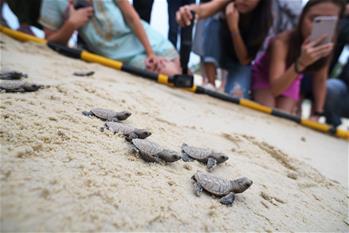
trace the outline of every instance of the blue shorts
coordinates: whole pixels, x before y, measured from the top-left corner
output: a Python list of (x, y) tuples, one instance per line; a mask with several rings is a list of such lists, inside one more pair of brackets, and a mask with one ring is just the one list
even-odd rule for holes
[(242, 91), (243, 98), (250, 98), (251, 79), (252, 76), (251, 65), (244, 65), (240, 64), (235, 54), (232, 39), (230, 35), (230, 31), (225, 20), (221, 16), (220, 14), (216, 14), (216, 15), (208, 19), (205, 23), (205, 36), (203, 40), (203, 45), (202, 49), (198, 55), (200, 55), (204, 63), (213, 63), (216, 67), (224, 69), (228, 71), (227, 82), (225, 88), (225, 92), (230, 95), (237, 96), (234, 94), (237, 90)]

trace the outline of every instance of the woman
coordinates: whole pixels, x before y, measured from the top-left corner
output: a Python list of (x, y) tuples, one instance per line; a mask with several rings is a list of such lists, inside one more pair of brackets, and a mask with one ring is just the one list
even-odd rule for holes
[[(68, 0), (53, 1), (49, 0), (43, 0), (41, 12), (41, 17), (40, 22), (44, 27), (45, 34), (48, 41), (65, 44), (67, 43), (74, 31), (78, 30), (80, 36), (84, 41), (90, 51), (112, 59), (118, 60), (134, 66), (152, 71), (169, 75), (173, 75), (181, 72), (178, 54), (172, 44), (155, 31), (147, 24), (141, 21), (137, 13), (129, 2), (124, 0), (107, 1), (93, 0), (82, 0), (78, 1)], [(78, 3), (85, 6), (76, 10), (73, 3)]]
[(323, 113), (324, 103), (326, 95), (326, 82), (329, 64), (329, 58), (333, 48), (333, 43), (321, 44), (325, 38), (324, 36), (311, 42), (309, 38), (312, 28), (314, 18), (318, 16), (335, 16), (340, 17), (344, 10), (344, 4), (342, 0), (309, 0), (301, 14), (297, 28), (295, 30), (282, 33), (277, 36), (272, 40), (266, 53), (260, 57), (253, 67), (253, 84), (252, 86), (254, 99), (258, 102), (265, 105), (278, 108), (288, 113), (292, 113), (300, 96), (300, 83), (303, 73), (313, 73), (313, 86), (315, 102), (313, 108), (312, 118), (315, 119)]
[(210, 2), (198, 5), (191, 5), (181, 8), (177, 14), (177, 20), (180, 25), (184, 26), (189, 24), (192, 18), (191, 11), (195, 11), (197, 19), (203, 19), (212, 16), (209, 20), (205, 29), (206, 33), (204, 40), (203, 53), (201, 55), (203, 59), (205, 72), (209, 82), (213, 86), (215, 86), (216, 68), (228, 69), (227, 83), (225, 87), (225, 92), (234, 96), (248, 98), (250, 89), (251, 77), (251, 68), (250, 64), (256, 55), (266, 37), (272, 22), (272, 17), (270, 13), (271, 7), (271, 0), (237, 0), (233, 1), (225, 0), (215, 0)]

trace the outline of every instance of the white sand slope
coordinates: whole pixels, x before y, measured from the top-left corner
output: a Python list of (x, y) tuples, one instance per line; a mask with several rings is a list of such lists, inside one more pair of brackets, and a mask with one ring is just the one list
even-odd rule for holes
[[(1, 231), (202, 231), (349, 231), (347, 220), (348, 209), (347, 180), (347, 142), (306, 129), (291, 122), (279, 119), (211, 98), (173, 89), (136, 77), (100, 66), (62, 57), (42, 46), (20, 43), (1, 35), (1, 67), (20, 71), (30, 74), (28, 80), (51, 86), (34, 93), (18, 94), (0, 94), (0, 119), (1, 167), (0, 174), (1, 196)], [(215, 169), (213, 174), (230, 179), (246, 176), (255, 182), (245, 193), (238, 194), (233, 207), (225, 207), (206, 193), (199, 198), (193, 194), (190, 178), (197, 170), (206, 170), (199, 162), (186, 163), (180, 161), (170, 165), (147, 164), (134, 155), (125, 140), (119, 136), (99, 130), (103, 123), (99, 119), (85, 117), (80, 112), (96, 106), (118, 110), (128, 110), (134, 114), (125, 122), (134, 126), (151, 130), (153, 134), (150, 138), (163, 146), (179, 151), (183, 142), (196, 146), (208, 147), (226, 153), (231, 159)], [(96, 71), (93, 77), (74, 77), (73, 71)]]

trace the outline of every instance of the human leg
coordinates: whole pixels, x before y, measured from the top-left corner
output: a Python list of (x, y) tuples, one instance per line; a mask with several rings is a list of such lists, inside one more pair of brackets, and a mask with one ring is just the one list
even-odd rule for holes
[(276, 106), (276, 102), (275, 98), (272, 94), (270, 89), (255, 89), (257, 90), (253, 90), (253, 97), (256, 102), (269, 107), (273, 107), (272, 108)]
[(216, 72), (216, 67), (214, 63), (210, 63), (206, 62), (204, 64), (203, 62), (204, 71), (206, 75), (208, 83), (212, 84), (215, 88)]
[(292, 113), (294, 110), (295, 105), (296, 107), (297, 101), (289, 97), (285, 96), (280, 96), (276, 98), (276, 108), (283, 111), (288, 113)]
[(341, 124), (341, 117), (349, 117), (349, 92), (348, 88), (345, 84), (345, 83), (340, 80), (335, 79), (331, 79), (327, 81), (327, 93), (324, 110), (327, 124), (333, 124), (331, 125), (337, 126)]
[(181, 5), (181, 1), (175, 0), (167, 0), (168, 8), (168, 21), (169, 25), (168, 38), (174, 46), (176, 49), (177, 47), (178, 29), (179, 27), (176, 21), (176, 13), (180, 7)]
[(133, 5), (138, 14), (139, 14), (140, 18), (149, 23), (150, 23), (151, 15), (151, 13), (153, 5), (154, 0), (133, 0)]

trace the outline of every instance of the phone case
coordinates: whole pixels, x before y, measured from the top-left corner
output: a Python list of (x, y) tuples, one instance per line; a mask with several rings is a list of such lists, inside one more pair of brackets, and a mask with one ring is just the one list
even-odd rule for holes
[(313, 27), (312, 32), (310, 38), (311, 41), (317, 40), (319, 38), (324, 35), (326, 35), (326, 39), (320, 44), (324, 44), (332, 42), (334, 36), (338, 18), (335, 16), (319, 16), (321, 17), (316, 17), (313, 22)]

